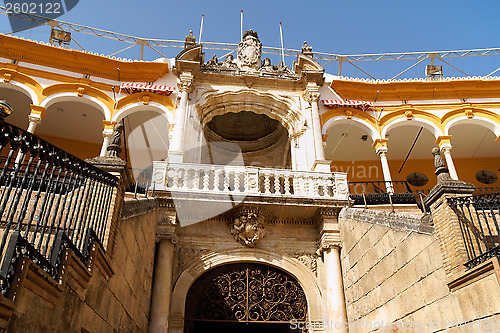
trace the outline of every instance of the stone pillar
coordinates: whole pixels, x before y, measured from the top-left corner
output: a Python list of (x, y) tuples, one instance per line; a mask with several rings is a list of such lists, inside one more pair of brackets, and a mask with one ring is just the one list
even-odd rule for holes
[(114, 125), (116, 125), (116, 122), (113, 122), (104, 120), (103, 123), (103, 141), (101, 149), (100, 156), (104, 156), (106, 155), (107, 147), (109, 146), (113, 132), (114, 128)]
[(462, 234), (458, 218), (454, 210), (448, 204), (447, 199), (451, 197), (461, 196), (474, 193), (474, 185), (457, 180), (452, 179), (449, 174), (444, 162), (441, 157), (439, 148), (434, 148), (433, 153), (435, 157), (435, 163), (437, 179), (437, 183), (424, 200), (424, 204), (430, 206), (434, 225), (438, 239), (445, 268), (445, 271), (449, 281), (454, 277), (466, 270), (464, 264), (468, 259)]
[(150, 319), (148, 332), (152, 333), (168, 331), (168, 320), (170, 309), (174, 253), (174, 247), (178, 240), (178, 237), (173, 233), (162, 236), (158, 243), (157, 248), (156, 262), (154, 272), (154, 283), (152, 293), (152, 297), (150, 313)]
[(127, 167), (126, 166), (126, 162), (117, 157), (103, 156), (105, 157), (97, 157), (85, 160), (87, 162), (119, 178), (118, 185), (114, 188), (109, 209), (108, 217), (103, 244), (106, 252), (111, 258), (113, 256), (116, 240), (116, 234), (124, 202), (125, 191), (131, 182)]
[(30, 105), (31, 111), (31, 112), (28, 117), (29, 121), (29, 125), (27, 131), (30, 133), (34, 133), (37, 126), (41, 124), (42, 117), (46, 116), (46, 111), (45, 107), (37, 106), (32, 104)]
[(440, 136), (436, 139), (435, 143), (439, 145), (439, 147), (445, 158), (448, 170), (449, 170), (450, 177), (455, 180), (458, 180), (458, 175), (453, 162), (451, 154), (451, 149), (452, 147), (450, 139), (451, 139), (451, 136)]
[(188, 95), (192, 87), (193, 77), (192, 73), (185, 72), (180, 74), (178, 87), (181, 94), (180, 104), (176, 111), (175, 118), (175, 124), (173, 132), (173, 139), (170, 145), (169, 154), (169, 161), (174, 162), (183, 163), (184, 147), (184, 134), (186, 122), (188, 107)]
[[(320, 97), (319, 88), (316, 83), (308, 83), (305, 94), (304, 98), (311, 105), (312, 121), (312, 125), (314, 142), (315, 160), (318, 161), (325, 161), (325, 157), (322, 137), (321, 122), (319, 112), (318, 102)], [(330, 171), (329, 167), (331, 163), (327, 162), (327, 170), (323, 166), (319, 171)], [(317, 161), (313, 167), (313, 170), (316, 170), (318, 165), (322, 165), (326, 163), (319, 163)]]
[(329, 323), (324, 327), (326, 332), (344, 333), (349, 332), (347, 318), (346, 303), (345, 298), (340, 256), (340, 232), (338, 222), (338, 215), (340, 208), (319, 211), (317, 216), (320, 233), (318, 254), (322, 255), (323, 259), (322, 269), (320, 271), (320, 277), (323, 285), (325, 301), (325, 319)]
[(380, 157), (384, 180), (386, 183), (386, 188), (388, 193), (392, 193), (394, 192), (392, 184), (392, 179), (388, 162), (387, 157), (387, 150), (388, 152), (387, 143), (388, 139), (377, 139), (372, 145), (376, 148), (376, 152), (379, 157)]

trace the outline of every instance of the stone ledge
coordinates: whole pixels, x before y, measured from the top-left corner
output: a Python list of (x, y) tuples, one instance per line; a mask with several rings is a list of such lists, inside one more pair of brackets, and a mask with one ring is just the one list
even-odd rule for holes
[(124, 204), (122, 209), (121, 218), (126, 219), (142, 215), (146, 213), (154, 210), (158, 207), (158, 203), (156, 199), (150, 198), (124, 198)]
[(483, 278), (492, 274), (495, 274), (498, 282), (500, 286), (500, 265), (498, 260), (495, 256), (485, 262), (466, 271), (456, 276), (449, 279), (447, 284), (451, 291), (455, 291), (471, 284)]
[(422, 216), (414, 216), (406, 214), (392, 213), (383, 211), (355, 208), (343, 208), (339, 217), (341, 218), (352, 219), (357, 221), (381, 225), (386, 226), (399, 231), (407, 231), (430, 235), (434, 233), (434, 228), (431, 224), (431, 220), (429, 215), (421, 217)]

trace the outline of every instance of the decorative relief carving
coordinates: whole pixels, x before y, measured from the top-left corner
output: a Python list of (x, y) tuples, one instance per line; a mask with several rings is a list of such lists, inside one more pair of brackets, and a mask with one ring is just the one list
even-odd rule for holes
[(262, 44), (258, 38), (258, 34), (251, 30), (244, 32), (242, 41), (239, 43), (237, 51), (237, 57), (240, 68), (245, 69), (256, 69), (259, 67), (261, 60), (260, 61)]
[(413, 117), (413, 112), (410, 110), (406, 111), (405, 110), (404, 114), (407, 119), (407, 120), (411, 120)]
[(258, 241), (264, 237), (266, 232), (264, 225), (264, 216), (257, 211), (247, 210), (243, 210), (234, 219), (230, 226), (230, 230), (231, 234), (235, 237), (235, 240), (249, 247), (255, 247)]
[(317, 261), (318, 255), (314, 253), (295, 253), (291, 256), (298, 260), (306, 266), (313, 272), (316, 277), (317, 275)]
[(224, 61), (220, 63), (215, 53), (212, 57), (206, 64), (202, 65), (203, 70), (210, 72), (234, 74), (233, 73), (245, 72), (256, 73), (260, 76), (270, 76), (284, 78), (298, 79), (298, 75), (295, 73), (281, 61), (277, 66), (271, 64), (271, 60), (265, 57), (264, 61), (261, 60), (262, 44), (258, 38), (258, 34), (251, 30), (244, 32), (242, 41), (239, 43), (237, 51), (237, 57), (236, 61), (231, 54), (227, 55)]
[(78, 97), (82, 97), (83, 96), (85, 92), (85, 88), (83, 87), (78, 87), (77, 89), (77, 93)]

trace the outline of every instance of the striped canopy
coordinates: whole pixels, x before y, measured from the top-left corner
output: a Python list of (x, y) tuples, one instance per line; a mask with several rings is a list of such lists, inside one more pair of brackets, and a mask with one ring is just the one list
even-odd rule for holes
[(121, 84), (121, 88), (131, 94), (131, 93), (138, 92), (146, 91), (154, 93), (161, 95), (164, 95), (168, 96), (177, 88), (173, 87), (166, 86), (160, 85), (149, 85), (137, 83), (130, 82), (126, 82)]
[(365, 110), (373, 106), (373, 102), (368, 101), (350, 100), (345, 101), (343, 100), (322, 100), (323, 104), (328, 107), (331, 108), (348, 107), (361, 109)]

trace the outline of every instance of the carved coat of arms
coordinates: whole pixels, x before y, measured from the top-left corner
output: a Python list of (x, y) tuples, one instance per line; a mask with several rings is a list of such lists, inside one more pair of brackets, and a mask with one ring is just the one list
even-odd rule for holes
[(256, 69), (260, 67), (260, 61), (262, 44), (258, 38), (257, 32), (250, 30), (244, 33), (242, 41), (239, 43), (237, 51), (237, 56), (239, 67), (242, 69)]
[(235, 240), (249, 247), (253, 247), (258, 243), (256, 242), (265, 236), (265, 231), (263, 217), (260, 216), (253, 212), (246, 212), (239, 216), (235, 218), (230, 228), (231, 234), (235, 236)]

